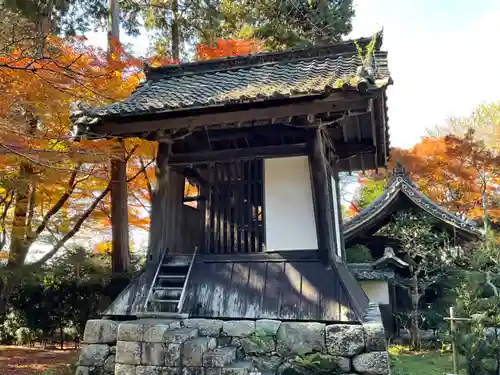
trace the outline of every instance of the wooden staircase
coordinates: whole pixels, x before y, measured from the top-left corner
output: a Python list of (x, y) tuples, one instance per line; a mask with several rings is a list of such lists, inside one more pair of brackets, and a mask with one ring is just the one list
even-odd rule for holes
[(185, 297), (187, 284), (196, 253), (196, 249), (193, 255), (169, 255), (165, 252), (159, 264), (148, 295), (145, 305), (145, 310), (146, 314), (179, 314), (181, 313)]

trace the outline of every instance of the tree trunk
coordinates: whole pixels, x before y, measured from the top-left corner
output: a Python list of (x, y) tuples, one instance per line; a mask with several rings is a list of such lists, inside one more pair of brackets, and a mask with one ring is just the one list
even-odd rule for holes
[[(128, 221), (128, 198), (126, 169), (125, 150), (124, 143), (120, 140), (117, 144), (111, 163), (111, 178), (112, 182), (111, 193), (111, 216), (112, 238), (112, 273), (115, 275), (129, 272), (130, 264)], [(108, 53), (113, 54), (113, 40), (119, 42), (119, 7), (118, 0), (109, 0), (109, 10)]]
[(180, 35), (178, 15), (178, 0), (172, 0), (172, 15), (171, 32), (172, 40), (171, 44), (172, 54), (172, 58), (176, 61), (180, 61)]
[(129, 272), (130, 262), (129, 243), (128, 220), (128, 196), (127, 187), (126, 164), (123, 144), (121, 141), (117, 147), (120, 152), (120, 156), (114, 156), (111, 162), (111, 178), (112, 182), (111, 193), (111, 213), (112, 235), (112, 273), (115, 275)]
[[(9, 251), (9, 258), (6, 266), (12, 271), (5, 275), (4, 279), (0, 284), (0, 315), (6, 312), (8, 302), (11, 292), (13, 292), (20, 281), (19, 274), (15, 269), (22, 267), (24, 264), (33, 240), (30, 236), (31, 232), (31, 222), (34, 211), (36, 188), (34, 181), (34, 172), (33, 167), (30, 162), (24, 160), (20, 162), (19, 171), (19, 177), (16, 185), (14, 189), (14, 194), (15, 202), (11, 233), (11, 241)], [(37, 46), (37, 58), (42, 58), (44, 51), (45, 39), (52, 29), (53, 25), (52, 13), (53, 11), (53, 1), (49, 0), (39, 11), (40, 18), (36, 19)], [(34, 134), (37, 130), (38, 124), (38, 120), (29, 108), (24, 108), (25, 112), (26, 127), (25, 131), (30, 134)]]
[(31, 165), (26, 162), (21, 162), (19, 170), (19, 175), (15, 190), (15, 198), (14, 215), (11, 233), (11, 242), (9, 252), (9, 257), (7, 266), (10, 268), (16, 268), (23, 265), (29, 249), (28, 239), (28, 235), (30, 228), (28, 228), (28, 215), (30, 208), (30, 195), (33, 194), (30, 183), (33, 172)]
[(64, 331), (63, 324), (61, 321), (59, 325), (60, 343), (60, 349), (63, 350), (64, 350)]
[(418, 282), (418, 277), (415, 275), (413, 275), (411, 281), (411, 294), (412, 308), (411, 315), (410, 338), (410, 348), (417, 351), (420, 350), (419, 323), (420, 318), (419, 307), (419, 302), (420, 298)]

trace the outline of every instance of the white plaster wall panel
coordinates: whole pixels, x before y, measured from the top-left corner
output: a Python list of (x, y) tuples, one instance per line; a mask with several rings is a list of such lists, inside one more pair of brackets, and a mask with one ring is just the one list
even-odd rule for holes
[(382, 304), (390, 304), (389, 286), (387, 281), (373, 280), (366, 280), (364, 281), (359, 281), (359, 283), (365, 293), (368, 297), (371, 302)]
[(267, 251), (290, 250), (318, 250), (318, 243), (311, 182), (309, 161), (307, 156), (265, 159), (264, 163), (265, 224), (266, 228), (266, 247)]

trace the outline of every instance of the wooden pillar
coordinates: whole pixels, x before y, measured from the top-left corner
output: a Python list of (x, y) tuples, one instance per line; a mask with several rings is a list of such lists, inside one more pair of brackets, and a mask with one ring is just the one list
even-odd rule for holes
[(162, 252), (166, 247), (166, 231), (163, 229), (166, 228), (166, 211), (168, 192), (167, 193), (171, 167), (168, 166), (168, 161), (171, 150), (171, 144), (159, 142), (156, 159), (156, 171), (155, 169), (156, 180), (155, 185), (151, 199), (151, 209), (148, 254), (147, 257), (147, 262), (157, 263), (159, 262)]
[(337, 219), (334, 218), (335, 232), (335, 239), (337, 247), (337, 254), (344, 263), (346, 261), (345, 244), (343, 232), (342, 210), (341, 201), (340, 182), (338, 169), (338, 165), (336, 161), (332, 173), (332, 189), (335, 189), (335, 195), (336, 199), (334, 199), (333, 204), (336, 205), (336, 209), (334, 209), (334, 213), (337, 217)]
[(179, 253), (183, 252), (181, 239), (181, 228), (183, 208), (184, 186), (185, 179), (184, 174), (172, 168), (169, 164), (169, 158), (171, 151), (171, 143), (159, 142), (156, 161), (156, 183), (151, 202), (152, 206), (151, 211), (151, 216), (148, 255), (148, 262), (158, 263), (165, 249), (169, 249), (169, 253)]
[(169, 170), (169, 178), (167, 200), (165, 210), (165, 216), (166, 226), (163, 228), (165, 240), (165, 248), (168, 248), (170, 254), (184, 254), (189, 251), (184, 248), (184, 243), (182, 240), (182, 228), (184, 209), (183, 211), (184, 202), (183, 204), (185, 179), (184, 174), (176, 170)]
[(332, 193), (331, 179), (327, 171), (327, 165), (325, 155), (323, 136), (321, 130), (318, 128), (311, 142), (310, 158), (311, 175), (311, 179), (313, 190), (313, 202), (315, 210), (317, 232), (320, 255), (323, 259), (331, 264), (340, 260), (336, 253), (336, 239), (333, 213), (334, 205)]

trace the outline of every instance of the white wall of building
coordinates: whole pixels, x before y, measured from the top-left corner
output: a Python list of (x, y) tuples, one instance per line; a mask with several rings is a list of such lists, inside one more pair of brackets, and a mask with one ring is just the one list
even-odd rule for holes
[(371, 302), (375, 302), (381, 304), (390, 304), (389, 286), (387, 281), (373, 280), (366, 280), (364, 281), (359, 281), (360, 285)]
[(307, 156), (265, 159), (264, 163), (265, 224), (266, 228), (266, 247), (267, 251), (290, 250), (318, 250), (318, 243), (311, 182), (309, 161)]

